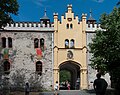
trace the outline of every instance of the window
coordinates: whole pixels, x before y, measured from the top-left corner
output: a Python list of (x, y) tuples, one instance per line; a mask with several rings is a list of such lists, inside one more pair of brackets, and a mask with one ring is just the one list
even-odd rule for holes
[(5, 61), (4, 64), (4, 70), (5, 74), (9, 74), (10, 72), (10, 63), (7, 61)]
[(73, 24), (70, 24), (70, 29), (74, 28), (73, 27)]
[(88, 22), (88, 27), (90, 27), (90, 22)]
[(74, 48), (74, 41), (75, 40), (71, 39), (70, 44), (70, 48)]
[(69, 40), (67, 38), (65, 41), (65, 48), (69, 48)]
[(34, 40), (34, 48), (38, 48), (38, 43), (39, 41), (36, 37)]
[(40, 46), (41, 50), (44, 50), (44, 39), (42, 37), (40, 40)]
[(39, 61), (37, 62), (36, 63), (36, 72), (41, 75), (42, 75), (42, 63), (43, 62)]
[(5, 48), (6, 48), (6, 38), (4, 37), (2, 37), (2, 47)]
[(45, 27), (47, 27), (47, 21), (45, 21)]
[(8, 37), (8, 47), (11, 48), (12, 48), (12, 38)]
[(92, 27), (94, 27), (94, 21), (92, 24)]
[(69, 24), (68, 25), (67, 23), (66, 28), (69, 29)]
[(42, 51), (44, 51), (44, 39), (42, 37), (40, 40), (37, 38), (35, 38), (34, 41), (34, 48), (41, 48)]

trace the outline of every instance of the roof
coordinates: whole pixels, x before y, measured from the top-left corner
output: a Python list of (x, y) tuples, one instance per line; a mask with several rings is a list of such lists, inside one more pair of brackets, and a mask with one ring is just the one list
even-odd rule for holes
[(95, 19), (91, 16), (87, 19), (90, 20), (95, 21)]
[(46, 16), (44, 16), (40, 19), (50, 19)]
[(49, 19), (46, 14), (47, 11), (46, 10), (45, 8), (44, 15), (41, 19), (42, 20), (49, 20)]
[(88, 19), (88, 21), (96, 21), (92, 16), (92, 11), (90, 9), (90, 15)]

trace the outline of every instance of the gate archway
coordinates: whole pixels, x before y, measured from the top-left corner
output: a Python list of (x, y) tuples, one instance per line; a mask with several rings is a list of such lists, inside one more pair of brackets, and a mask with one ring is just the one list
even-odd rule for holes
[[(76, 62), (73, 61), (66, 61), (66, 62), (60, 64), (59, 69), (61, 71), (65, 70), (69, 72), (71, 77), (70, 77), (71, 79), (68, 78), (68, 80), (70, 82), (71, 88), (73, 91), (74, 89), (80, 89), (80, 64)], [(79, 82), (79, 88), (76, 88), (77, 87), (76, 82)], [(79, 79), (79, 81), (77, 81)], [(59, 73), (59, 74), (61, 74)], [(60, 75), (59, 75), (60, 76)], [(61, 81), (61, 80), (60, 81)]]

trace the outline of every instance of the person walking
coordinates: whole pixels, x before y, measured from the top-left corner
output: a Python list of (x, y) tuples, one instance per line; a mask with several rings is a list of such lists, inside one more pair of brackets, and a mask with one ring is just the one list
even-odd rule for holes
[(106, 89), (108, 85), (108, 83), (104, 80), (106, 79), (101, 78), (101, 74), (99, 73), (95, 76), (98, 78), (94, 80), (93, 86), (96, 93), (96, 95), (105, 95)]
[(29, 95), (30, 89), (29, 83), (27, 82), (25, 86), (25, 95)]
[(54, 92), (55, 90), (54, 95), (58, 95), (58, 92), (57, 92), (59, 89), (59, 85), (57, 80), (56, 83), (54, 86)]
[(70, 82), (68, 82), (67, 87), (69, 91), (70, 89)]

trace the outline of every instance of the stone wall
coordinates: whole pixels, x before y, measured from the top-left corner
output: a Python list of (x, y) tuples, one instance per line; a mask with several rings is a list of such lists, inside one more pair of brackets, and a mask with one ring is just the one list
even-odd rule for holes
[[(88, 48), (87, 57), (88, 71), (88, 85), (89, 89), (93, 89), (93, 83), (96, 78), (97, 71), (95, 69), (91, 68), (90, 63), (91, 65), (90, 57), (91, 59), (92, 55), (93, 54), (89, 53), (89, 47), (87, 46)], [(93, 31), (94, 32), (89, 31), (88, 33), (87, 31), (87, 45), (90, 43), (92, 42), (92, 38), (95, 36), (95, 32)], [(103, 76), (102, 77), (107, 81), (109, 88), (111, 84), (110, 81), (110, 77), (108, 73), (106, 74)]]
[[(33, 89), (37, 89), (39, 90), (43, 89), (50, 90), (51, 88), (52, 82), (53, 80), (52, 75), (53, 71), (52, 67), (53, 65), (52, 56), (52, 45), (53, 47), (52, 38), (52, 32), (17, 32), (5, 32), (5, 31), (0, 33), (1, 35), (1, 37), (5, 37), (6, 39), (9, 37), (13, 38), (12, 39), (12, 44), (13, 44), (12, 48), (7, 48), (9, 47), (3, 48), (1, 48), (0, 51), (1, 58), (0, 59), (2, 65), (5, 60), (3, 56), (4, 56), (4, 50), (7, 49), (9, 50), (9, 57), (7, 60), (9, 61), (10, 65), (10, 74), (4, 74), (3, 78), (6, 77), (9, 79), (9, 83), (12, 88), (23, 87), (24, 87), (25, 83), (28, 82), (30, 83), (30, 85)], [(39, 59), (37, 56), (36, 50), (34, 47), (34, 39), (36, 38), (40, 39), (43, 38), (45, 42), (44, 45), (44, 50), (42, 51), (42, 55)], [(36, 72), (36, 62), (38, 61), (42, 62), (42, 75), (40, 75), (37, 73)], [(2, 47), (1, 45), (0, 47)], [(7, 41), (6, 42), (7, 44)]]

